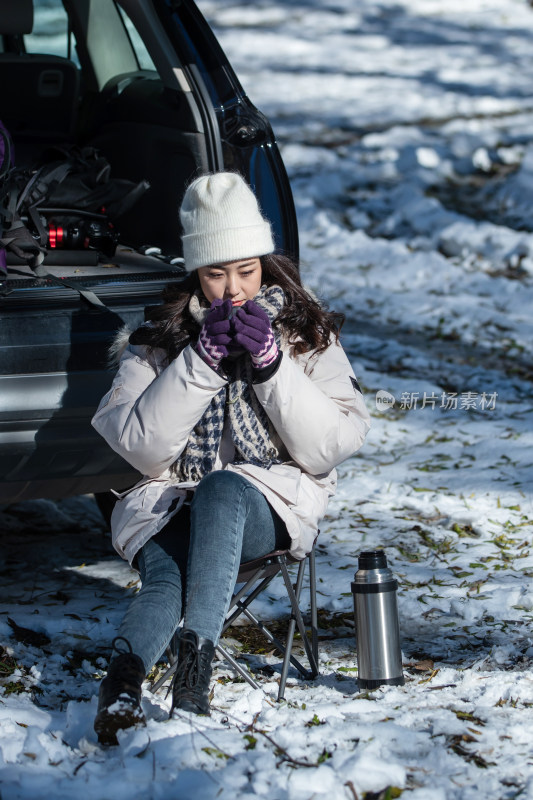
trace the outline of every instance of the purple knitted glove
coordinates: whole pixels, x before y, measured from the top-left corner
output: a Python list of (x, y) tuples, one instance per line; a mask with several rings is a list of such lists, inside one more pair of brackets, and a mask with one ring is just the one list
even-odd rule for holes
[(230, 321), (228, 317), (232, 308), (231, 300), (223, 301), (219, 299), (214, 299), (201, 329), (195, 348), (199, 356), (212, 368), (217, 370), (222, 359), (228, 356), (227, 345), (231, 343), (230, 328)]
[(238, 309), (233, 321), (235, 333), (234, 341), (250, 352), (253, 366), (257, 369), (261, 369), (271, 365), (279, 357), (278, 349), (269, 317), (253, 300), (248, 300), (242, 307)]

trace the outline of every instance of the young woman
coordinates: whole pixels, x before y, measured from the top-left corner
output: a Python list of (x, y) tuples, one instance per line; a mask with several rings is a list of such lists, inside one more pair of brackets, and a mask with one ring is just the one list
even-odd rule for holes
[(224, 172), (198, 178), (187, 189), (180, 212), (187, 280), (167, 288), (161, 305), (151, 309), (149, 321), (130, 336), (111, 388), (101, 402), (92, 423), (113, 448), (146, 477), (119, 498), (112, 516), (113, 543), (118, 553), (140, 571), (142, 587), (131, 603), (115, 639), (107, 677), (102, 681), (95, 727), (101, 742), (114, 743), (118, 729), (145, 722), (141, 706), (141, 686), (146, 674), (163, 652), (183, 617), (171, 709), (207, 714), (211, 663), (241, 563), (286, 546), (297, 559), (309, 553), (336, 483), (335, 466), (357, 451), (367, 434), (369, 418), (358, 383), (338, 339), (337, 316), (326, 311), (302, 287), (298, 272), (289, 259), (275, 255), (270, 225), (261, 215), (255, 196), (240, 175)]

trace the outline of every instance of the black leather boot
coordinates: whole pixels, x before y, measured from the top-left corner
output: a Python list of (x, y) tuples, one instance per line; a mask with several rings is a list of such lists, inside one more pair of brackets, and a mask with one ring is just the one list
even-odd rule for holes
[(109, 665), (107, 676), (101, 682), (99, 693), (98, 709), (94, 724), (94, 728), (102, 745), (118, 745), (116, 734), (118, 730), (146, 724), (144, 714), (141, 706), (142, 684), (145, 677), (145, 669), (141, 658), (132, 652), (119, 654)]
[(199, 638), (193, 630), (182, 630), (180, 638), (178, 657), (178, 665), (174, 677), (172, 689), (173, 696), (172, 701), (171, 716), (175, 710), (189, 711), (198, 714), (209, 715), (209, 686), (212, 670), (212, 664), (215, 648), (212, 642), (204, 638)]

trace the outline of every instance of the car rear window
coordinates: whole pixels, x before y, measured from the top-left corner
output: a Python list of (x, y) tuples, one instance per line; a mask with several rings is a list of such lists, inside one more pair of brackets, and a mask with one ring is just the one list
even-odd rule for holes
[(60, 56), (71, 59), (79, 66), (73, 34), (69, 35), (68, 16), (60, 0), (34, 0), (34, 21), (32, 33), (25, 36), (24, 41), (27, 52)]

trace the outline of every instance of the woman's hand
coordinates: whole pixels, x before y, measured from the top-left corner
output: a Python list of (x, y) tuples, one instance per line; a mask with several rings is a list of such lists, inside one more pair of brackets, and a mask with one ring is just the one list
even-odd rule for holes
[(275, 362), (279, 355), (278, 349), (269, 317), (253, 300), (248, 300), (244, 305), (238, 309), (233, 320), (234, 341), (251, 354), (252, 364), (257, 369), (262, 369), (271, 365)]
[(230, 333), (230, 322), (229, 318), (232, 307), (231, 300), (223, 301), (219, 299), (214, 299), (201, 329), (195, 348), (198, 354), (212, 369), (217, 370), (223, 358), (228, 356), (228, 346), (232, 341)]

